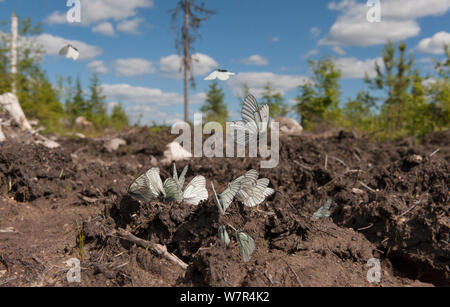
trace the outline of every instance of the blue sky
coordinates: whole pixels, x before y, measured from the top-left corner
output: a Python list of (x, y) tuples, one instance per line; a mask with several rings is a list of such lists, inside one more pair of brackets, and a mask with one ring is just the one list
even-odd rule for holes
[[(342, 88), (344, 101), (349, 97), (354, 97), (364, 86), (362, 79), (365, 72), (373, 74), (374, 63), (380, 56), (383, 45), (389, 40), (398, 41), (404, 40), (416, 58), (416, 65), (425, 72), (432, 72), (432, 58), (443, 59), (443, 43), (450, 43), (450, 0), (381, 0), (381, 23), (369, 23), (366, 16), (369, 9), (365, 0), (312, 1), (283, 0), (208, 0), (205, 5), (217, 13), (204, 22), (200, 30), (202, 38), (195, 42), (198, 62), (194, 67), (197, 85), (196, 89), (191, 89), (191, 113), (198, 111), (204, 99), (209, 82), (202, 79), (211, 71), (218, 67), (236, 72), (236, 76), (221, 84), (226, 94), (226, 101), (231, 112), (230, 119), (237, 119), (239, 115), (239, 101), (237, 97), (241, 91), (243, 83), (247, 83), (256, 97), (261, 94), (263, 86), (268, 82), (285, 95), (286, 101), (291, 102), (297, 93), (297, 87), (312, 76), (307, 64), (307, 57), (317, 59), (323, 56), (334, 56), (343, 73)], [(168, 11), (175, 6), (177, 0), (81, 0), (81, 23), (68, 23), (65, 15), (70, 8), (66, 6), (66, 0), (0, 0), (0, 20), (8, 20), (13, 10), (22, 18), (31, 17), (35, 21), (42, 21), (44, 33), (36, 39), (48, 51), (42, 64), (52, 81), (57, 75), (75, 77), (79, 75), (86, 89), (92, 71), (98, 71), (110, 104), (120, 102), (134, 120), (142, 114), (142, 123), (146, 124), (152, 121), (170, 123), (183, 117), (183, 84), (178, 70), (180, 61), (174, 47), (175, 34), (169, 30), (171, 18)], [(69, 60), (57, 55), (58, 50), (67, 42), (71, 42), (82, 52), (79, 61)]]

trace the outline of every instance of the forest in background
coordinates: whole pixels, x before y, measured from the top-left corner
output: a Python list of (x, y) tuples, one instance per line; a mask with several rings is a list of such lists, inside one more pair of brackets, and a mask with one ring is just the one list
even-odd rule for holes
[[(377, 63), (375, 78), (365, 77), (366, 88), (361, 90), (355, 98), (343, 101), (340, 84), (341, 74), (332, 57), (325, 57), (315, 61), (309, 59), (309, 65), (313, 74), (309, 83), (299, 86), (294, 105), (287, 103), (284, 97), (268, 83), (259, 102), (269, 104), (272, 118), (295, 114), (300, 121), (305, 130), (318, 130), (332, 126), (352, 130), (356, 130), (379, 139), (396, 138), (410, 136), (420, 139), (432, 132), (448, 129), (450, 120), (450, 47), (445, 45), (446, 59), (442, 61), (435, 61), (435, 74), (425, 76), (414, 64), (414, 56), (408, 52), (406, 44), (402, 42), (395, 44), (390, 42), (382, 50), (382, 63)], [(68, 131), (76, 130), (74, 122), (77, 117), (83, 116), (93, 124), (92, 135), (107, 129), (121, 130), (130, 126), (129, 118), (121, 105), (117, 104), (108, 113), (99, 77), (94, 73), (91, 77), (87, 92), (78, 78), (58, 76), (56, 84), (52, 84), (42, 66), (43, 50), (30, 38), (42, 32), (42, 24), (35, 24), (29, 19), (20, 19), (19, 30), (20, 35), (18, 70), (16, 77), (17, 93), (21, 105), (28, 119), (38, 119), (47, 132), (62, 134)], [(206, 121), (217, 121), (223, 123), (230, 119), (223, 90), (217, 82), (213, 82), (209, 87), (206, 100), (201, 108)], [(0, 94), (11, 92), (10, 56), (10, 37), (6, 33), (8, 22), (2, 21), (0, 33)], [(241, 102), (250, 89), (244, 84)]]

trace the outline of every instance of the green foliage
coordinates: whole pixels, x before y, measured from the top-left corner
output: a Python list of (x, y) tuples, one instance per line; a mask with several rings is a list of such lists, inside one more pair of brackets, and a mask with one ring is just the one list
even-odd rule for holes
[(218, 85), (217, 81), (215, 81), (209, 85), (209, 89), (207, 94), (207, 98), (205, 102), (202, 106), (200, 110), (205, 115), (205, 119), (207, 122), (214, 121), (224, 124), (227, 120), (228, 116), (228, 112), (227, 107), (224, 101), (225, 96), (222, 89)]
[(275, 92), (270, 83), (267, 83), (263, 90), (265, 90), (261, 101), (262, 104), (268, 104), (270, 109), (270, 116), (273, 118), (281, 117), (285, 116), (288, 112), (288, 108), (284, 101), (283, 97), (279, 92)]
[(305, 84), (299, 87), (299, 93), (296, 99), (297, 103), (293, 108), (301, 118), (302, 125), (306, 129), (311, 129), (319, 124), (328, 123), (333, 124), (339, 122), (341, 118), (339, 106), (339, 101), (341, 93), (339, 82), (342, 73), (337, 69), (332, 58), (323, 58), (317, 61), (309, 60), (309, 65), (313, 73), (312, 83)]
[[(57, 90), (53, 88), (45, 73), (40, 67), (43, 52), (42, 48), (31, 39), (23, 40), (42, 33), (42, 27), (40, 23), (33, 25), (31, 19), (19, 19), (19, 35), (22, 39), (23, 43), (19, 44), (18, 53), (17, 74), (15, 78), (18, 98), (26, 117), (39, 119), (42, 125), (52, 130), (57, 128), (59, 124), (58, 119), (65, 116), (64, 109), (58, 98), (58, 94)], [(13, 76), (10, 73), (10, 56), (11, 38), (7, 31), (7, 22), (2, 22), (3, 27), (0, 31), (0, 94), (11, 91), (11, 85)]]
[(129, 127), (129, 119), (121, 105), (122, 104), (116, 104), (113, 108), (112, 112), (111, 117), (112, 124), (115, 130), (120, 131), (124, 129)]
[(374, 128), (375, 122), (374, 114), (374, 110), (376, 107), (376, 98), (370, 95), (370, 93), (366, 91), (360, 91), (355, 99), (350, 99), (347, 103), (342, 110), (343, 119), (342, 122), (343, 126), (349, 128), (355, 128), (362, 131), (370, 131)]

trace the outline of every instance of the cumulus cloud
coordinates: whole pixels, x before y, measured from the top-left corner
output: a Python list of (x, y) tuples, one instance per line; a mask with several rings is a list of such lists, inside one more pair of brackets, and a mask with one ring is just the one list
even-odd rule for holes
[[(94, 23), (111, 19), (118, 21), (133, 17), (137, 15), (137, 9), (142, 8), (153, 8), (154, 4), (154, 0), (91, 0), (87, 1), (82, 1), (81, 10), (81, 23), (84, 25), (89, 25)], [(58, 24), (67, 23), (66, 16), (66, 12), (55, 11), (50, 16), (46, 18), (46, 22), (50, 24)]]
[(155, 69), (152, 62), (139, 58), (130, 58), (126, 59), (119, 59), (114, 62), (114, 66), (117, 76), (127, 76), (125, 77), (135, 76), (154, 73)]
[(112, 24), (108, 22), (104, 22), (102, 23), (101, 23), (92, 28), (92, 31), (98, 33), (109, 36), (114, 36), (115, 34), (114, 28)]
[(139, 30), (138, 30), (140, 23), (142, 23), (144, 19), (142, 18), (133, 18), (135, 19), (125, 20), (121, 22), (117, 25), (117, 30), (126, 33), (131, 34), (135, 34), (135, 35), (139, 34)]
[(415, 50), (425, 53), (438, 54), (443, 54), (445, 49), (444, 48), (445, 44), (450, 45), (450, 33), (441, 31), (437, 33), (431, 37), (430, 38), (426, 38), (420, 41)]
[(47, 55), (58, 55), (59, 50), (64, 46), (70, 43), (79, 50), (80, 54), (80, 60), (85, 60), (94, 58), (102, 54), (103, 50), (99, 47), (90, 45), (76, 40), (71, 40), (45, 33), (36, 36), (36, 42), (40, 44), (44, 49)]
[[(180, 69), (182, 65), (182, 58), (178, 55), (174, 54), (166, 57), (162, 57), (160, 60), (160, 72), (162, 76), (172, 79), (180, 80), (183, 78), (183, 74)], [(210, 72), (214, 69), (218, 67), (219, 65), (214, 59), (207, 55), (199, 53), (195, 53), (197, 54), (192, 55), (192, 67), (194, 76), (205, 75)]]
[(263, 66), (267, 66), (269, 62), (268, 59), (259, 55), (255, 54), (256, 55), (252, 55), (249, 57), (241, 60), (240, 62), (246, 64), (246, 65)]
[[(170, 124), (182, 120), (183, 116), (181, 113), (165, 112), (164, 108), (183, 104), (184, 100), (183, 96), (177, 93), (171, 92), (165, 92), (160, 89), (155, 88), (141, 87), (123, 83), (124, 84), (102, 84), (103, 92), (107, 97), (108, 104), (113, 105), (120, 102), (133, 122), (138, 120), (142, 115), (141, 124), (149, 124), (153, 121), (160, 123), (164, 122)], [(203, 104), (206, 98), (206, 93), (202, 92), (192, 95), (189, 100), (190, 105)]]
[(96, 60), (91, 62), (87, 65), (89, 69), (99, 74), (105, 74), (109, 72), (108, 68), (105, 65), (103, 61), (99, 60)]
[(374, 59), (360, 60), (356, 58), (352, 57), (348, 57), (346, 58), (339, 58), (335, 60), (335, 64), (341, 71), (343, 79), (353, 79), (364, 78), (366, 73), (372, 78), (376, 76), (375, 64), (377, 61), (379, 65), (382, 65), (382, 58), (380, 57)]
[(318, 44), (327, 45), (369, 46), (374, 45), (383, 44), (390, 40), (394, 41), (403, 40), (420, 34), (420, 27), (415, 19), (427, 16), (444, 14), (450, 9), (450, 0), (386, 0), (381, 2), (381, 22), (371, 23), (367, 21), (367, 13), (370, 8), (366, 6), (366, 3), (357, 2), (356, 0), (342, 0), (340, 3), (332, 2), (328, 6), (330, 10), (340, 11), (340, 15), (325, 37)]
[(242, 96), (242, 88), (244, 84), (247, 84), (250, 90), (255, 96), (260, 97), (264, 91), (264, 87), (269, 83), (274, 90), (283, 94), (291, 90), (295, 89), (299, 86), (305, 84), (309, 80), (306, 76), (292, 75), (275, 74), (271, 72), (247, 72), (245, 73), (239, 73), (233, 78), (232, 78), (226, 82), (230, 87), (233, 93), (237, 96)]

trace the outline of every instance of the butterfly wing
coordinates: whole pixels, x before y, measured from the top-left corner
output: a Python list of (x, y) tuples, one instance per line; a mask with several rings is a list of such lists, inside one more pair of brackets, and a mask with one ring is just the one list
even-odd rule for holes
[(67, 50), (66, 58), (72, 58), (73, 60), (77, 60), (79, 56), (79, 53), (77, 49), (72, 46), (69, 45), (68, 52)]
[(232, 136), (236, 143), (239, 144), (244, 144), (244, 145), (250, 142), (254, 142), (258, 137), (258, 129), (255, 121), (251, 122), (240, 121), (236, 121), (232, 123), (231, 122), (230, 127), (233, 131), (233, 135)]
[(67, 45), (63, 47), (59, 50), (59, 55), (67, 56), (65, 55), (67, 54), (69, 47), (69, 45)]
[(228, 73), (226, 72), (217, 72), (217, 78), (220, 80), (225, 81), (229, 79), (230, 77)]
[(213, 198), (214, 202), (216, 205), (221, 215), (225, 215), (225, 211), (219, 198), (215, 190), (213, 183), (211, 181), (211, 184), (213, 192)]
[(127, 192), (132, 196), (142, 201), (147, 203), (154, 199), (158, 197), (158, 195), (154, 193), (152, 189), (150, 187), (150, 183), (147, 174), (144, 173), (138, 177), (132, 182), (128, 188)]
[(218, 231), (219, 240), (225, 244), (227, 247), (230, 243), (230, 240), (229, 235), (227, 231), (225, 226), (224, 225), (220, 225)]
[(240, 246), (240, 253), (242, 258), (244, 262), (246, 262), (250, 261), (251, 256), (255, 250), (256, 246), (254, 241), (252, 237), (251, 237), (245, 233), (239, 230), (237, 230), (236, 235), (237, 240)]
[(164, 186), (165, 194), (164, 201), (170, 201), (181, 202), (183, 198), (180, 190), (176, 181), (172, 178), (167, 178), (164, 183), (163, 188)]
[(218, 72), (216, 71), (214, 71), (208, 75), (204, 80), (215, 80), (217, 78), (218, 74)]
[(185, 180), (185, 176), (187, 172), (188, 168), (188, 165), (186, 165), (183, 170), (179, 177), (178, 182), (181, 190), (182, 186), (183, 187)]
[(150, 168), (146, 173), (147, 176), (149, 181), (149, 186), (152, 191), (154, 195), (158, 196), (161, 194), (165, 196), (166, 196), (166, 194), (162, 181), (160, 177), (160, 172), (159, 168)]
[(208, 193), (206, 187), (206, 181), (205, 177), (201, 176), (196, 176), (187, 186), (183, 193), (183, 201), (184, 201), (189, 204), (194, 205), (198, 205), (201, 201), (209, 199), (208, 198)]
[(220, 194), (219, 198), (224, 212), (226, 211), (233, 201), (234, 198), (239, 191), (240, 187), (240, 182), (239, 180), (235, 180), (229, 184), (227, 189), (226, 189)]

